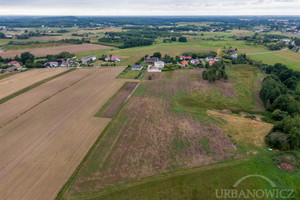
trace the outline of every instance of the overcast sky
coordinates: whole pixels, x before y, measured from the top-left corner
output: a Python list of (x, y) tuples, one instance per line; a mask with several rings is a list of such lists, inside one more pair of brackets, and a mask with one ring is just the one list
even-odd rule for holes
[(300, 0), (129, 0), (125, 1), (121, 0), (0, 0), (0, 15), (300, 15)]

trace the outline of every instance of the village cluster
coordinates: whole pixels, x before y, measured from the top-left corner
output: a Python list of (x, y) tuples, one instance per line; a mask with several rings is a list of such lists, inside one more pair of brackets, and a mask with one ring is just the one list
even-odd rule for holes
[[(144, 62), (146, 66), (144, 66), (140, 64), (136, 64), (130, 67), (132, 71), (141, 70), (145, 67), (147, 67), (147, 71), (150, 72), (161, 72), (164, 68), (165, 66), (165, 62), (160, 59), (160, 58), (153, 56), (147, 56), (144, 58)], [(204, 59), (192, 58), (192, 56), (186, 56), (184, 55), (179, 57), (180, 60), (174, 65), (178, 65), (176, 66), (180, 67), (195, 66), (200, 66), (198, 65), (204, 66), (206, 62), (207, 63), (210, 65), (213, 65), (214, 63), (219, 61), (219, 59), (218, 57), (208, 56), (205, 58)], [(171, 63), (166, 63), (167, 64), (173, 64)]]
[[(42, 65), (46, 68), (63, 68), (68, 67), (79, 68), (83, 66), (89, 66), (94, 62), (97, 60), (97, 56), (91, 55), (79, 59), (75, 56), (71, 58), (63, 59), (59, 59), (47, 62), (46, 62)], [(8, 67), (4, 68), (0, 68), (0, 72), (8, 72), (21, 71), (26, 70), (26, 68), (21, 62), (14, 60), (7, 63)], [(108, 56), (103, 59), (106, 63), (111, 63), (120, 62), (121, 60), (116, 56)]]

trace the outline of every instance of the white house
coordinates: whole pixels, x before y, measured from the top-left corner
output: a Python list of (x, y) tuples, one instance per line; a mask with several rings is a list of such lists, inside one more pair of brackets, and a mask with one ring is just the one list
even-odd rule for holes
[(164, 62), (162, 61), (156, 61), (155, 63), (154, 61), (154, 66), (158, 68), (164, 68)]

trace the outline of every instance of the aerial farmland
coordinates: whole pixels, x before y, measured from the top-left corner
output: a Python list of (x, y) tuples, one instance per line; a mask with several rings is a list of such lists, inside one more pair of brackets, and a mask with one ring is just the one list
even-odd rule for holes
[[(296, 16), (214, 16), (132, 17), (68, 16), (46, 17), (0, 16), (0, 200), (71, 200), (84, 199), (107, 200), (136, 200), (239, 199), (271, 199), (297, 199), (300, 195), (300, 71), (300, 18)], [(274, 198), (267, 196), (274, 191), (283, 191)], [(78, 11), (85, 10), (86, 1)], [(262, 192), (264, 197), (256, 197)], [(239, 192), (240, 197), (234, 197)]]

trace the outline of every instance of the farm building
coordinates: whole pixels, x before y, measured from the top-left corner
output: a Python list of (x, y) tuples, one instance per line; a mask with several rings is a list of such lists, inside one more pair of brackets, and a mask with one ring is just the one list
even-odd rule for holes
[(141, 65), (133, 65), (131, 68), (132, 71), (142, 70), (143, 68), (143, 66)]
[(155, 63), (154, 61), (154, 66), (156, 66), (158, 68), (164, 68), (164, 62), (162, 61), (156, 61)]
[(82, 63), (85, 63), (91, 61), (95, 61), (97, 58), (95, 56), (91, 55), (86, 57), (85, 57), (81, 59)]
[(148, 72), (161, 72), (161, 71), (158, 67), (149, 65), (147, 69)]
[(144, 61), (146, 63), (152, 64), (153, 63), (159, 61), (159, 58), (155, 57), (154, 57), (149, 56), (145, 58)]

